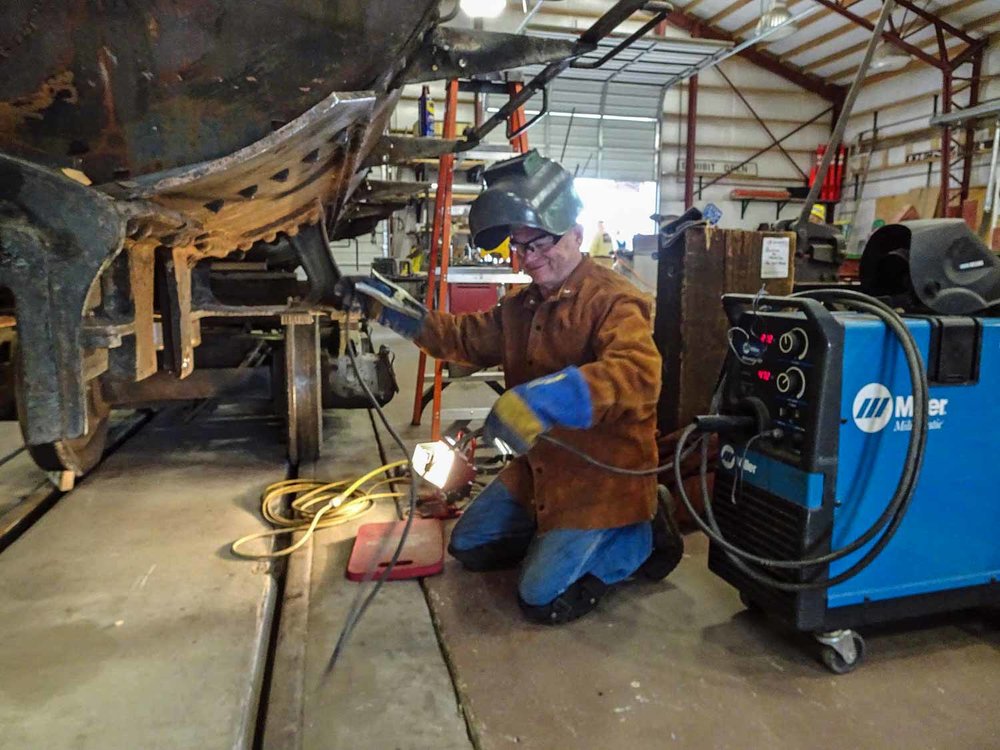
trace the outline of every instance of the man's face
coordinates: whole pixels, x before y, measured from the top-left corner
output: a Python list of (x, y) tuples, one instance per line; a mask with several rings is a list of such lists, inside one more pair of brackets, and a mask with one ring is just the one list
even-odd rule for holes
[(516, 226), (511, 229), (511, 246), (517, 253), (520, 259), (522, 269), (531, 277), (534, 282), (547, 291), (558, 288), (572, 272), (581, 260), (582, 228), (578, 225), (572, 228), (560, 238), (535, 228)]

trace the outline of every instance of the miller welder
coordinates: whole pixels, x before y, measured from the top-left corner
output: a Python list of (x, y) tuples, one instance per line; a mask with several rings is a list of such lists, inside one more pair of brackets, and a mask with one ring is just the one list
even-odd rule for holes
[[(837, 674), (852, 670), (861, 660), (865, 643), (854, 627), (908, 617), (1000, 603), (1000, 490), (992, 463), (1000, 446), (1000, 403), (993, 390), (1000, 381), (1000, 318), (989, 317), (1000, 302), (1000, 262), (960, 221), (938, 220), (885, 226), (871, 237), (861, 262), (863, 293), (840, 289), (818, 290), (790, 297), (726, 295), (723, 302), (730, 321), (730, 350), (711, 416), (698, 418), (676, 447), (675, 470), (689, 437), (698, 432), (719, 432), (719, 457), (711, 500), (705, 480), (708, 447), (703, 447), (702, 490), (706, 495), (705, 520), (695, 518), (710, 537), (709, 568), (739, 589), (743, 601), (817, 637), (824, 663)], [(682, 500), (693, 510), (678, 477)]]

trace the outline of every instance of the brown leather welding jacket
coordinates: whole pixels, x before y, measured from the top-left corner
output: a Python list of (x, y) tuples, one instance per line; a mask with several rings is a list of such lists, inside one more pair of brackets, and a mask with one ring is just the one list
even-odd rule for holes
[[(589, 386), (594, 426), (580, 430), (555, 427), (550, 433), (604, 463), (634, 469), (656, 467), (656, 407), (661, 385), (661, 358), (651, 336), (651, 300), (620, 275), (584, 257), (558, 291), (546, 297), (534, 283), (508, 294), (491, 311), (458, 315), (437, 311), (429, 313), (416, 343), (430, 355), (440, 359), (482, 367), (503, 365), (507, 388), (577, 365)], [(561, 528), (594, 529), (618, 527), (651, 519), (655, 509), (656, 477), (633, 477), (608, 472), (543, 439), (503, 470), (499, 478), (535, 518), (540, 532)]]

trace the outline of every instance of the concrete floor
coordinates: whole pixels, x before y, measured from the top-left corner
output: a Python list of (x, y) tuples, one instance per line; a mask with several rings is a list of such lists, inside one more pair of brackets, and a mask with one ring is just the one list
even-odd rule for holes
[(146, 427), (0, 555), (0, 749), (60, 748), (114, 750), (129, 748), (228, 748), (249, 746), (256, 722), (256, 707), (274, 589), (267, 565), (233, 559), (228, 552), (229, 541), (263, 527), (256, 511), (261, 486), (286, 476), (277, 427), (269, 419), (220, 419), (182, 427), (161, 422)]
[[(276, 653), (275, 675), (269, 700), (265, 747), (310, 750), (324, 748), (434, 748), (438, 750), (468, 750), (471, 746), (420, 582), (404, 581), (386, 583), (366, 614), (333, 672), (324, 678), (325, 668), (360, 584), (346, 580), (345, 571), (358, 526), (365, 523), (396, 520), (396, 511), (389, 501), (357, 520), (319, 531), (309, 548), (296, 556), (289, 573), (282, 612), (282, 642)], [(315, 478), (330, 481), (356, 476), (381, 464), (366, 411), (343, 412), (326, 421), (325, 455), (310, 472)], [(387, 444), (391, 461), (400, 454)]]
[(7, 512), (35, 490), (47, 482), (44, 472), (36, 466), (23, 446), (23, 441), (17, 422), (0, 422), (0, 514)]
[[(561, 629), (524, 623), (515, 603), (515, 573), (472, 574), (450, 559), (442, 576), (426, 579), (431, 605), (473, 739), (479, 748), (660, 748), (831, 748), (930, 748), (981, 750), (1000, 747), (1000, 719), (992, 707), (1000, 693), (1000, 636), (995, 619), (978, 612), (867, 632), (869, 658), (856, 673), (835, 677), (816, 660), (813, 641), (743, 609), (735, 590), (707, 571), (707, 543), (700, 534), (690, 534), (684, 562), (665, 583), (633, 583), (614, 590), (596, 613)], [(445, 406), (489, 404), (494, 398), (484, 386), (456, 385), (445, 391)], [(403, 400), (408, 407), (412, 393), (413, 354), (400, 342), (395, 347)]]
[[(535, 748), (936, 748), (982, 750), (1000, 747), (1000, 721), (993, 707), (1000, 692), (1000, 640), (995, 621), (963, 615), (868, 633), (869, 659), (856, 673), (835, 678), (808, 653), (810, 642), (743, 610), (734, 591), (707, 571), (703, 538), (688, 536), (688, 556), (667, 582), (616, 588), (595, 614), (561, 629), (530, 625), (521, 619), (514, 598), (515, 574), (470, 574), (449, 560), (441, 577), (387, 584), (360, 624), (337, 669), (325, 680), (321, 674), (358, 586), (343, 575), (356, 525), (393, 517), (388, 503), (356, 522), (322, 532), (288, 563), (272, 676), (264, 693), (266, 720), (262, 748), (398, 748), (408, 750), (520, 747)], [(0, 748), (211, 748), (250, 747), (274, 590), (268, 566), (235, 560), (226, 552), (231, 539), (260, 527), (257, 494), (285, 473), (277, 427), (263, 419), (211, 419), (194, 429), (163, 424), (147, 427), (0, 557)], [(324, 459), (306, 470), (326, 480), (355, 475), (379, 463), (368, 418), (364, 411), (329, 415)], [(388, 411), (411, 445), (428, 431), (408, 426), (416, 359), (413, 348), (392, 336), (401, 390)], [(484, 385), (457, 384), (445, 391), (445, 407), (489, 405), (494, 397)]]

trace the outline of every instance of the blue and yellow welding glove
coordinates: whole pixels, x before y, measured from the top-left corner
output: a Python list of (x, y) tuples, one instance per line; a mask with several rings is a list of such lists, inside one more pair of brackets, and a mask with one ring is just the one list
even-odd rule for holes
[(353, 288), (366, 316), (391, 329), (410, 340), (414, 340), (421, 332), (427, 312), (426, 308), (401, 287), (374, 272), (372, 276), (354, 281)]
[(488, 440), (499, 439), (508, 445), (518, 456), (528, 452), (540, 435), (556, 426), (578, 429), (584, 429), (592, 425), (593, 413), (589, 388), (585, 379), (577, 367), (568, 367), (554, 374), (536, 379), (508, 390), (496, 401), (485, 423), (484, 438)]

